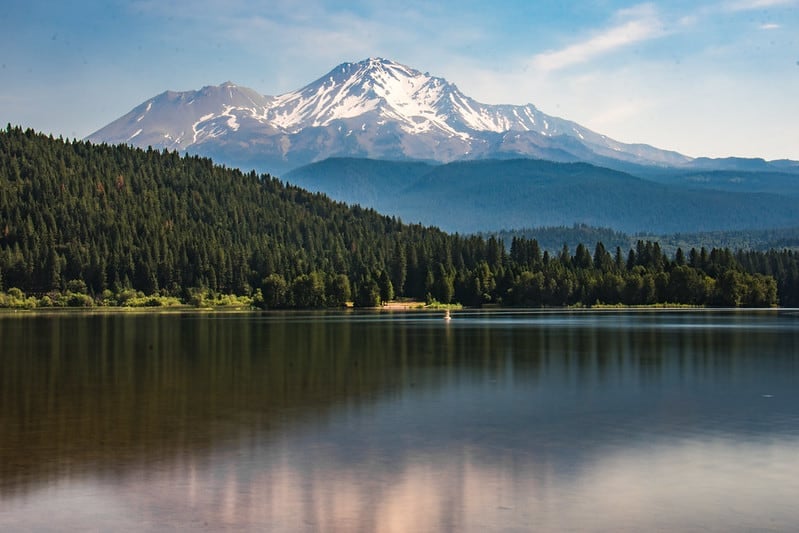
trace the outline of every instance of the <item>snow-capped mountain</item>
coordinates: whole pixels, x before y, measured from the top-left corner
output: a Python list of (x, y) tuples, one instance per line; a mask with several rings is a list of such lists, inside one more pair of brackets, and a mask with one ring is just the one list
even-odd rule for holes
[(619, 143), (570, 121), (546, 115), (532, 105), (484, 105), (463, 94), (454, 84), (386, 59), (372, 58), (356, 63), (344, 63), (302, 89), (272, 98), (229, 82), (188, 92), (165, 92), (139, 105), (126, 115), (87, 137), (92, 142), (122, 143), (208, 155), (225, 164), (279, 172), (334, 156), (365, 157), (379, 159), (406, 159), (444, 162), (492, 157), (526, 156), (562, 161), (618, 162), (675, 167), (689, 162), (691, 158), (645, 145)]

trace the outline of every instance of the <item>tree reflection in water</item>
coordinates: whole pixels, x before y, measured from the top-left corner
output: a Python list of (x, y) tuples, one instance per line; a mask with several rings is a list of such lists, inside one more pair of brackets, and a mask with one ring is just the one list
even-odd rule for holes
[(797, 319), (786, 313), (587, 313), (459, 312), (449, 323), (427, 314), (283, 314), (46, 315), (0, 316), (0, 529), (126, 529), (266, 527), (274, 531), (323, 530), (414, 531), (510, 529), (694, 529), (710, 524), (712, 529), (741, 530), (767, 523), (779, 530), (799, 526), (799, 512), (793, 510), (799, 487), (790, 474), (799, 468), (795, 452), (799, 439)]

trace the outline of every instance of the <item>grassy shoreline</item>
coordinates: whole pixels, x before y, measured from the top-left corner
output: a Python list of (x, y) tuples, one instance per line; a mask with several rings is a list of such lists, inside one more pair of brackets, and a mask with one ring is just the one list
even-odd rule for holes
[(480, 307), (466, 307), (459, 304), (429, 305), (419, 301), (413, 304), (401, 302), (390, 302), (385, 305), (374, 307), (355, 308), (351, 307), (314, 309), (263, 309), (251, 306), (222, 305), (201, 307), (185, 304), (157, 307), (101, 306), (71, 307), (0, 307), (0, 317), (42, 315), (87, 315), (122, 314), (133, 315), (190, 313), (195, 314), (239, 314), (262, 313), (328, 313), (361, 311), (372, 312), (417, 312), (421, 313), (449, 311), (497, 311), (510, 312), (517, 311), (554, 312), (571, 312), (658, 311), (728, 311), (732, 312), (759, 311), (779, 311), (793, 308), (775, 306), (771, 307), (754, 308), (714, 307), (666, 303), (643, 305), (611, 305), (601, 304), (589, 306), (531, 307), (499, 306), (495, 305)]
[[(10, 289), (6, 292), (0, 291), (0, 313), (37, 312), (67, 313), (72, 312), (97, 313), (144, 313), (205, 312), (306, 311), (354, 310), (353, 302), (347, 302), (344, 307), (307, 308), (267, 308), (259, 291), (253, 296), (239, 296), (231, 294), (217, 294), (201, 290), (191, 291), (188, 298), (182, 300), (174, 296), (158, 295), (147, 295), (128, 289), (115, 294), (108, 291), (96, 297), (80, 292), (67, 291), (63, 293), (53, 292), (39, 296), (27, 296), (18, 289)], [(667, 310), (720, 309), (703, 305), (667, 302), (644, 304), (607, 304), (598, 302), (588, 305), (584, 304), (550, 307), (523, 307), (489, 304), (479, 307), (468, 307), (458, 303), (442, 303), (435, 300), (427, 301), (403, 298), (388, 301), (373, 307), (360, 307), (361, 310), (392, 311), (448, 311), (468, 309), (536, 309), (557, 311), (596, 310)], [(778, 305), (770, 309), (781, 309)]]

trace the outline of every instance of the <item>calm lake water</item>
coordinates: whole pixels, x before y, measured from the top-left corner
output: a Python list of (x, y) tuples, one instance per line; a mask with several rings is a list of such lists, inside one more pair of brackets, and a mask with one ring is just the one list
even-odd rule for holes
[(697, 312), (456, 312), (448, 323), (440, 313), (0, 315), (0, 531), (127, 531), (170, 530), (428, 532), (451, 531), (799, 531), (799, 311)]

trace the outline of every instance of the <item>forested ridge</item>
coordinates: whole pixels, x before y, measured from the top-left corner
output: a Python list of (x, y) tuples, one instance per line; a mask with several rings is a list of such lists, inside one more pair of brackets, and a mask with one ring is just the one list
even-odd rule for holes
[(168, 298), (194, 304), (232, 294), (265, 308), (343, 306), (348, 300), (365, 307), (398, 297), (477, 305), (489, 303), (538, 306), (675, 303), (734, 306), (799, 305), (799, 257), (794, 251), (736, 252), (725, 249), (677, 251), (672, 258), (664, 254), (657, 243), (640, 241), (630, 250), (578, 245), (573, 253), (566, 247), (556, 254), (542, 252), (535, 239), (514, 238), (508, 250), (499, 239), (446, 234), (436, 229), (406, 224), (368, 209), (351, 207), (288, 185), (273, 177), (214, 165), (210, 159), (165, 152), (58, 139), (10, 125), (0, 132), (0, 306), (26, 301), (30, 305), (120, 305), (134, 300), (156, 305)]
[[(439, 227), (450, 232), (494, 232), (544, 226), (570, 226), (575, 223), (612, 228), (632, 234), (660, 235), (678, 233), (762, 230), (795, 226), (799, 220), (799, 175), (767, 173), (756, 175), (741, 172), (734, 183), (747, 183), (746, 188), (710, 187), (716, 179), (701, 187), (668, 176), (648, 179), (638, 175), (580, 162), (559, 162), (536, 159), (509, 158), (486, 160), (455, 161), (441, 165), (345, 158), (333, 158), (295, 169), (284, 176), (289, 182), (309, 190), (322, 192), (337, 200), (373, 207), (380, 212)], [(596, 241), (582, 242), (593, 245)]]

